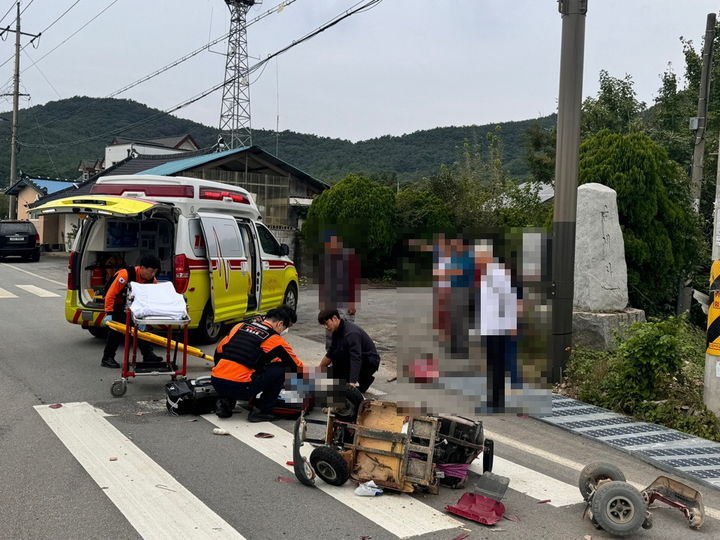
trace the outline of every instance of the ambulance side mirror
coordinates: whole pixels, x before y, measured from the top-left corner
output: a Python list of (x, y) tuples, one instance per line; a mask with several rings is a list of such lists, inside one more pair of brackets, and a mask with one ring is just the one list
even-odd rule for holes
[(280, 246), (280, 250), (281, 256), (288, 256), (290, 252), (289, 247), (287, 244), (283, 243)]

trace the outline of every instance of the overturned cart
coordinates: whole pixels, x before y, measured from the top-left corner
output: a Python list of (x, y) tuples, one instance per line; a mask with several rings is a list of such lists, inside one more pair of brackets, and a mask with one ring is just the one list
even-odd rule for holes
[[(305, 485), (314, 485), (315, 474), (330, 485), (342, 485), (350, 478), (359, 482), (374, 481), (377, 486), (402, 492), (421, 490), (436, 493), (440, 483), (453, 487), (464, 487), (469, 464), (482, 453), (483, 470), (491, 470), (493, 457), (493, 441), (484, 438), (482, 423), (456, 416), (428, 415), (406, 415), (398, 411), (397, 404), (389, 401), (365, 400), (356, 403), (354, 410), (334, 411), (330, 409), (325, 420), (310, 419), (302, 415), (296, 422), (294, 436), (294, 466), (296, 477)], [(311, 438), (307, 436), (308, 426), (324, 425), (324, 438)], [(308, 461), (300, 453), (300, 448), (305, 441), (315, 446)]]

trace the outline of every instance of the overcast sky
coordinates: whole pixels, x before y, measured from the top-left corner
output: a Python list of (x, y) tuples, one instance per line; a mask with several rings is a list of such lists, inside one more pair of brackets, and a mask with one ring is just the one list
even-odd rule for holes
[[(389, 134), (395, 135), (442, 126), (481, 124), (531, 118), (555, 112), (560, 54), (561, 22), (556, 0), (383, 0), (377, 7), (351, 17), (267, 63), (265, 70), (251, 76), (252, 127), (274, 129), (279, 115), (279, 128), (357, 141)], [(80, 95), (104, 97), (222, 35), (229, 29), (228, 10), (223, 0), (82, 0), (21, 55), (21, 89), (31, 97), (22, 99), (21, 108)], [(659, 76), (670, 63), (680, 76), (684, 69), (680, 37), (691, 38), (699, 49), (708, 13), (719, 8), (712, 0), (588, 0), (583, 95), (596, 95), (599, 70), (605, 69), (618, 78), (630, 73), (640, 100), (652, 104), (660, 83)], [(357, 0), (299, 0), (247, 28), (251, 64), (299, 38), (355, 5)], [(224, 80), (224, 43), (119, 96), (165, 110), (194, 96)], [(31, 34), (44, 30), (76, 0), (22, 0), (22, 30)], [(218, 126), (221, 95), (219, 91), (174, 114), (212, 126)], [(0, 43), (0, 63), (14, 57), (13, 34)], [(0, 81), (8, 93), (13, 67), (12, 59), (0, 68)], [(278, 4), (280, 0), (267, 0), (249, 10), (249, 20)], [(106, 11), (56, 50), (52, 50), (108, 6)], [(0, 0), (0, 16), (13, 5), (9, 0)], [(14, 24), (13, 8), (0, 25)], [(11, 99), (6, 97), (1, 110), (11, 110)]]

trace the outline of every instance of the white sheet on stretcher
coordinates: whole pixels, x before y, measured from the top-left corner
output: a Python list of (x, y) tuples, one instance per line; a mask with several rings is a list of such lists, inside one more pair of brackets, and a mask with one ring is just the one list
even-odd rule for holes
[(182, 295), (176, 292), (171, 282), (160, 282), (156, 284), (142, 284), (131, 281), (129, 295), (132, 300), (130, 304), (130, 310), (135, 319), (148, 318), (160, 318), (176, 320), (188, 319), (185, 299)]

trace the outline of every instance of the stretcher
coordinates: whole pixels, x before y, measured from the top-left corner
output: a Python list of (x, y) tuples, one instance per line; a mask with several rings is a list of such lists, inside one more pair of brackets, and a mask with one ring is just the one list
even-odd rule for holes
[[(213, 356), (205, 354), (201, 349), (170, 339), (169, 344), (167, 338), (145, 331), (137, 330), (137, 338), (163, 347), (169, 346), (172, 350), (176, 348), (181, 352), (186, 350), (188, 355), (200, 358), (210, 362), (214, 362)], [(113, 330), (124, 334), (126, 331), (126, 325), (115, 321), (110, 321), (106, 326)]]
[[(135, 319), (130, 310), (126, 308), (126, 320), (133, 321), (130, 325), (114, 322), (108, 323), (108, 327), (115, 331), (124, 332), (125, 340), (121, 377), (112, 382), (111, 393), (114, 397), (121, 397), (126, 393), (128, 381), (132, 378), (140, 376), (152, 376), (169, 375), (173, 381), (180, 377), (184, 378), (187, 373), (187, 357), (190, 348), (187, 344), (190, 319), (171, 319), (151, 318)], [(165, 361), (155, 363), (137, 362), (137, 354), (138, 342), (142, 340), (165, 346)], [(138, 329), (139, 325), (150, 325), (162, 328), (168, 332), (165, 338)], [(181, 330), (183, 338), (181, 342), (171, 339), (174, 330)], [(193, 348), (196, 356), (206, 357), (203, 352), (198, 349)], [(177, 352), (182, 352), (182, 360), (179, 367), (177, 363)]]

